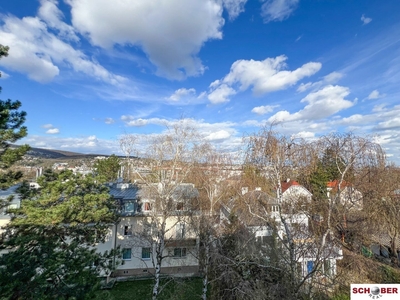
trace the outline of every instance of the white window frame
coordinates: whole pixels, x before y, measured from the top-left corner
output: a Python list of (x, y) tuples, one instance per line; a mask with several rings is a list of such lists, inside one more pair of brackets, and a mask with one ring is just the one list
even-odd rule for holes
[[(142, 251), (141, 256), (142, 260), (150, 260), (151, 258), (151, 254), (152, 252), (150, 247), (142, 247)], [(148, 258), (147, 255), (145, 256), (147, 257), (144, 257), (144, 253), (145, 254), (148, 254)]]
[(176, 258), (186, 258), (187, 256), (187, 248), (185, 247), (178, 247), (173, 249), (173, 257)]
[[(127, 260), (128, 261), (132, 259), (132, 248), (123, 248), (122, 251), (122, 260), (126, 261), (124, 260)], [(125, 251), (129, 251), (130, 255), (130, 257), (128, 258), (124, 258), (124, 253)]]

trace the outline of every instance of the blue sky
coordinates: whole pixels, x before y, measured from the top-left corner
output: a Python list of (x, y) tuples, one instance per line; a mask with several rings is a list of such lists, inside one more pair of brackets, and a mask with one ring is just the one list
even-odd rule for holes
[(221, 150), (232, 151), (240, 145), (243, 134), (254, 132), (261, 126), (274, 122), (281, 133), (312, 139), (333, 132), (353, 132), (357, 135), (368, 135), (383, 146), (391, 160), (400, 162), (400, 2), (393, 0), (380, 1), (316, 0), (142, 0), (131, 1), (115, 0), (44, 0), (38, 1), (15, 0), (0, 2), (0, 44), (10, 46), (9, 56), (0, 60), (2, 99), (20, 100), (26, 113), (29, 135), (24, 141), (35, 147), (60, 149), (85, 153), (121, 154), (117, 140), (124, 133), (153, 134), (162, 133), (166, 126), (184, 117)]

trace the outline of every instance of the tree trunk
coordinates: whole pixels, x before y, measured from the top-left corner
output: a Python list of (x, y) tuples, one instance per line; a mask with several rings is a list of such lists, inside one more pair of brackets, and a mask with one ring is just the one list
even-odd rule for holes
[(392, 236), (391, 239), (391, 256), (396, 257), (397, 255), (397, 240), (398, 234), (397, 229)]
[(210, 241), (207, 241), (206, 247), (205, 250), (205, 258), (204, 275), (203, 280), (202, 299), (205, 300), (207, 299), (208, 283), (208, 270), (210, 258)]

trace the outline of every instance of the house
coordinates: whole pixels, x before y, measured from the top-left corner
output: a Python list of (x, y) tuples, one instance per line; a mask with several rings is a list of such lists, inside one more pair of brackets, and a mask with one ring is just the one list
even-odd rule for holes
[(337, 198), (338, 202), (344, 206), (348, 209), (361, 210), (363, 207), (363, 197), (361, 192), (356, 189), (353, 185), (345, 181), (341, 181), (335, 180), (336, 181), (331, 181), (327, 183), (327, 196), (332, 199)]
[[(156, 261), (156, 251), (161, 248), (164, 258), (161, 267), (161, 273), (165, 275), (184, 276), (194, 275), (198, 272), (199, 266), (197, 255), (199, 241), (191, 226), (191, 218), (196, 213), (192, 209), (192, 201), (199, 195), (193, 184), (176, 184), (168, 202), (169, 212), (161, 210), (158, 192), (159, 184), (141, 185), (125, 183), (110, 184), (110, 193), (118, 203), (120, 218), (118, 222), (110, 227), (106, 241), (98, 245), (97, 250), (101, 252), (119, 247), (122, 251), (123, 264), (118, 266), (113, 276), (126, 276), (145, 277), (154, 272)], [(160, 229), (165, 226), (164, 230)]]
[(283, 213), (288, 213), (293, 214), (298, 213), (306, 209), (311, 202), (312, 196), (311, 192), (309, 191), (303, 186), (294, 180), (288, 179), (285, 181), (281, 182), (281, 195), (279, 195), (279, 189), (277, 189), (277, 198)]
[[(240, 198), (232, 199), (221, 205), (220, 214), (221, 225), (229, 221), (231, 216), (235, 215), (240, 222), (253, 234), (256, 242), (267, 249), (272, 242), (282, 245), (288, 241), (288, 233), (296, 246), (294, 252), (299, 274), (304, 278), (308, 277), (309, 273), (314, 272), (318, 269), (317, 275), (321, 278), (334, 276), (336, 273), (336, 261), (343, 258), (342, 250), (338, 247), (328, 238), (325, 246), (321, 252), (318, 242), (309, 228), (310, 218), (301, 209), (297, 210), (299, 202), (311, 201), (311, 193), (306, 189), (295, 181), (288, 180), (282, 184), (282, 196), (281, 201), (258, 189), (249, 192), (247, 189), (242, 189), (242, 194)], [(280, 254), (285, 255), (286, 247), (281, 247)], [(286, 207), (286, 212), (281, 208)]]

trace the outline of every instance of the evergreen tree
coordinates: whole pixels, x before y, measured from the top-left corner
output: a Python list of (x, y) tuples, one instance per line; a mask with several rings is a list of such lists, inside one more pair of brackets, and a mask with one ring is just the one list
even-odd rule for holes
[(327, 198), (327, 183), (331, 181), (340, 180), (340, 170), (345, 167), (341, 159), (338, 159), (338, 155), (334, 149), (328, 147), (325, 151), (321, 159), (317, 163), (315, 171), (311, 175), (310, 182), (310, 186), (314, 199), (319, 200)]
[(9, 299), (86, 299), (92, 296), (99, 284), (99, 275), (103, 272), (107, 273), (111, 270), (114, 253), (97, 253), (94, 247), (97, 243), (105, 240), (108, 229), (110, 223), (114, 223), (116, 218), (114, 202), (108, 192), (107, 188), (97, 183), (93, 177), (88, 176), (74, 175), (69, 170), (55, 175), (55, 180), (49, 181), (49, 177), (40, 177), (38, 181), (41, 187), (39, 194), (27, 200), (22, 201), (21, 208), (14, 210), (12, 219), (5, 229), (1, 242), (0, 249), (10, 251), (0, 257), (0, 295)]
[[(29, 150), (29, 146), (25, 145), (14, 149), (11, 148), (11, 144), (14, 143), (27, 135), (27, 128), (21, 125), (25, 122), (26, 114), (24, 111), (18, 111), (21, 105), (21, 101), (13, 101), (9, 99), (5, 101), (0, 100), (0, 189), (5, 189), (7, 188), (16, 182), (22, 177), (22, 173), (11, 171), (10, 168), (14, 163), (20, 160), (25, 153)], [(9, 48), (0, 44), (0, 58), (8, 55), (8, 50)]]
[(99, 178), (103, 181), (107, 182), (111, 182), (115, 181), (118, 177), (118, 173), (120, 169), (120, 159), (114, 154), (107, 158), (108, 159), (98, 160), (94, 165), (94, 167)]

